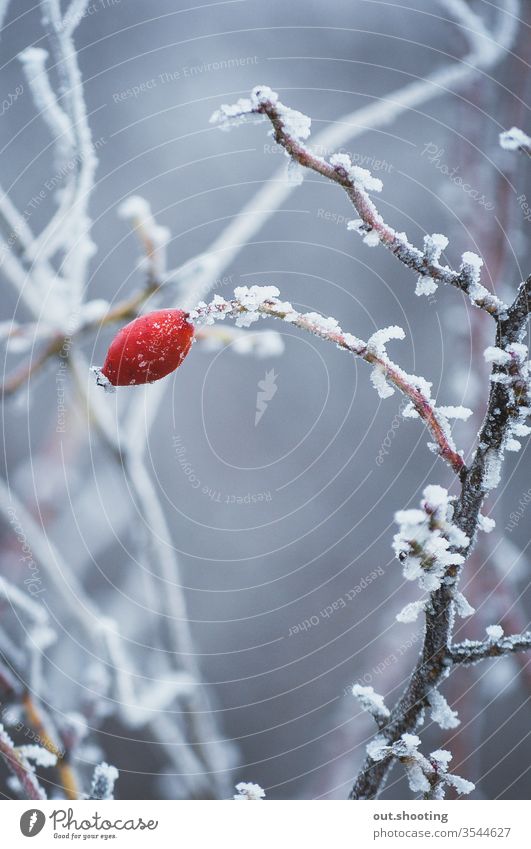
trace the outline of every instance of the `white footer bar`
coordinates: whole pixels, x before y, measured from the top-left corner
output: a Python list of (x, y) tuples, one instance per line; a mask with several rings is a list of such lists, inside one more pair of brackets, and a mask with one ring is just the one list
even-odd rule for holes
[[(355, 849), (395, 847), (426, 849), (430, 847), (491, 847), (523, 849), (531, 844), (531, 828), (527, 821), (528, 802), (508, 801), (406, 802), (262, 801), (250, 805), (246, 802), (146, 801), (71, 802), (3, 802), (0, 807), (1, 845), (7, 847), (31, 846), (37, 847), (84, 845), (131, 847), (225, 847), (252, 849), (284, 849), (293, 845), (305, 849), (327, 849), (331, 846), (343, 846)], [(35, 838), (35, 844), (29, 844), (29, 838)]]

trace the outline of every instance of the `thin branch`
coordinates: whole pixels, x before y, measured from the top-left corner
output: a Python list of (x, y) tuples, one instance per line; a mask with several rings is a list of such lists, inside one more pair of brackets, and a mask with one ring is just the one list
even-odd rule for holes
[[(472, 36), (468, 25), (470, 9), (463, 0), (457, 0), (450, 11), (456, 23), (464, 28), (463, 33), (470, 43), (470, 52), (458, 61), (453, 60), (424, 78), (401, 87), (365, 106), (341, 116), (313, 138), (313, 145), (317, 151), (335, 151), (357, 138), (391, 124), (407, 112), (464, 87), (482, 70), (492, 68), (502, 59), (515, 40), (518, 24), (519, 0), (504, 0), (491, 35), (490, 44), (485, 38), (480, 42)], [(287, 180), (282, 165), (244, 206), (212, 243), (209, 250), (176, 272), (182, 284), (174, 306), (188, 310), (207, 296), (238, 255), (277, 212), (295, 189), (295, 184)], [(133, 401), (127, 416), (127, 441), (145, 448), (146, 437), (155, 421), (168, 384), (162, 381), (150, 387), (149, 404), (145, 403), (145, 394), (141, 391)], [(168, 272), (168, 279), (172, 279), (174, 272)]]
[(122, 218), (128, 220), (136, 233), (144, 250), (144, 258), (142, 263), (147, 266), (149, 286), (157, 286), (166, 277), (166, 245), (170, 238), (170, 231), (156, 222), (152, 214), (149, 203), (143, 198), (139, 196), (130, 196), (119, 206), (118, 215)]
[[(89, 316), (86, 320), (82, 319), (79, 325), (73, 333), (58, 334), (54, 332), (52, 336), (35, 356), (23, 363), (8, 376), (0, 387), (0, 398), (7, 398), (13, 395), (27, 383), (29, 379), (39, 373), (51, 358), (59, 356), (67, 360), (73, 343), (81, 340), (90, 333), (98, 333), (106, 327), (115, 324), (131, 320), (138, 316), (142, 306), (161, 288), (159, 283), (150, 283), (131, 296), (122, 300), (113, 306), (100, 318), (93, 318)], [(90, 301), (85, 305), (90, 311)]]
[[(479, 283), (479, 270), (483, 261), (470, 252), (463, 254), (463, 263), (458, 271), (441, 264), (439, 260), (442, 248), (427, 243), (423, 252), (409, 242), (405, 233), (399, 233), (386, 223), (369, 196), (369, 192), (382, 190), (381, 181), (372, 177), (368, 171), (353, 164), (347, 154), (333, 154), (328, 161), (312, 152), (303, 140), (309, 136), (310, 119), (281, 103), (276, 93), (264, 86), (253, 89), (250, 100), (241, 100), (233, 106), (222, 106), (212, 117), (211, 121), (222, 125), (240, 121), (250, 115), (265, 115), (272, 124), (274, 140), (286, 151), (291, 160), (341, 186), (360, 217), (358, 221), (350, 222), (349, 227), (364, 236), (364, 240), (372, 246), (381, 243), (393, 253), (401, 263), (429, 281), (429, 292), (440, 282), (456, 287), (469, 296), (472, 303), (495, 317), (505, 315), (506, 305)], [(422, 292), (422, 286), (416, 290)]]
[(73, 620), (80, 624), (85, 634), (92, 643), (95, 638), (95, 626), (101, 614), (85, 593), (80, 582), (66, 563), (58, 550), (36, 521), (10, 489), (4, 480), (0, 478), (0, 514), (10, 524), (14, 520), (20, 525), (22, 537), (31, 550), (31, 555), (45, 570), (48, 579), (53, 586), (64, 607)]
[(7, 12), (10, 0), (0, 0), (0, 30), (2, 29)]
[(377, 331), (366, 343), (342, 330), (333, 318), (325, 319), (317, 313), (298, 314), (291, 304), (277, 300), (278, 290), (273, 287), (242, 287), (236, 290), (237, 297), (227, 302), (218, 295), (210, 304), (201, 304), (189, 313), (193, 322), (208, 322), (228, 316), (239, 320), (245, 314), (251, 321), (260, 315), (279, 319), (313, 334), (362, 359), (375, 368), (371, 379), (383, 398), (392, 393), (392, 389), (387, 386), (387, 382), (395, 387), (408, 398), (415, 412), (425, 423), (435, 440), (439, 453), (457, 474), (464, 474), (465, 465), (462, 456), (456, 449), (449, 431), (448, 421), (443, 412), (452, 408), (438, 409), (428, 393), (429, 385), (425, 380), (406, 373), (389, 359), (385, 350), (385, 343), (392, 338), (403, 338), (403, 332), (400, 327)]
[(28, 690), (22, 700), (29, 725), (37, 732), (41, 745), (49, 752), (57, 757), (57, 766), (62, 788), (67, 799), (76, 800), (80, 798), (80, 792), (76, 775), (71, 765), (61, 755), (61, 746), (52, 726), (45, 716), (40, 705)]
[(484, 659), (494, 658), (531, 650), (531, 630), (524, 633), (508, 636), (496, 640), (474, 641), (466, 641), (452, 645), (448, 653), (452, 663), (456, 665), (470, 665)]
[[(139, 512), (143, 516), (149, 530), (146, 536), (147, 561), (145, 568), (153, 570), (153, 575), (160, 581), (163, 612), (163, 622), (168, 634), (168, 656), (171, 666), (178, 671), (186, 670), (194, 686), (183, 689), (178, 698), (188, 706), (185, 717), (189, 737), (206, 772), (205, 781), (208, 793), (214, 798), (225, 798), (227, 791), (227, 773), (230, 760), (228, 747), (216, 724), (194, 655), (192, 636), (189, 630), (185, 596), (181, 587), (179, 561), (173, 546), (168, 526), (156, 492), (141, 455), (136, 453), (133, 447), (118, 443), (101, 414), (100, 408), (92, 403), (87, 392), (86, 380), (82, 380), (76, 360), (71, 360), (70, 364), (76, 380), (76, 386), (86, 408), (105, 445), (119, 463)], [(123, 695), (125, 704), (134, 705), (136, 700), (130, 688)], [(182, 750), (184, 760), (196, 760), (195, 753), (186, 746)], [(155, 715), (151, 723), (152, 729), (161, 724), (160, 716)], [(178, 757), (168, 746), (173, 761)], [(128, 683), (122, 676), (121, 683)], [(160, 736), (160, 726), (156, 732)]]
[(60, 248), (66, 254), (62, 266), (62, 274), (69, 284), (71, 306), (76, 310), (82, 299), (87, 263), (94, 249), (90, 238), (90, 221), (87, 214), (88, 203), (93, 187), (97, 161), (92, 141), (83, 94), (83, 84), (77, 60), (77, 54), (72, 38), (73, 29), (80, 21), (88, 1), (78, 4), (69, 26), (64, 25), (59, 0), (40, 0), (43, 24), (47, 32), (56, 66), (61, 82), (61, 94), (74, 138), (74, 153), (69, 164), (72, 176), (71, 185), (63, 194), (60, 206), (44, 230), (35, 241), (34, 252), (39, 261), (49, 257)]
[(53, 139), (56, 150), (56, 163), (58, 167), (73, 156), (75, 143), (73, 130), (70, 119), (63, 110), (51, 85), (46, 67), (47, 51), (41, 48), (30, 47), (20, 53), (18, 58), (21, 62), (28, 84), (33, 96), (35, 107), (48, 126)]
[(88, 0), (71, 0), (70, 4), (64, 15), (63, 21), (63, 25), (66, 31), (69, 36), (75, 31), (85, 14), (87, 9)]
[(31, 765), (25, 756), (16, 748), (11, 739), (0, 723), (0, 754), (3, 758), (7, 766), (18, 780), (28, 799), (41, 801), (46, 799), (46, 793), (37, 780), (35, 773)]
[[(494, 363), (491, 376), (491, 386), (488, 407), (471, 464), (462, 477), (461, 491), (456, 503), (452, 522), (467, 537), (467, 544), (458, 548), (462, 562), (466, 561), (475, 540), (481, 507), (487, 494), (499, 481), (504, 449), (515, 427), (529, 411), (528, 387), (522, 373), (526, 367), (523, 359), (528, 350), (521, 343), (526, 328), (531, 305), (531, 277), (520, 285), (517, 295), (505, 318), (498, 323), (495, 351), (500, 351), (499, 361)], [(412, 673), (405, 692), (392, 709), (390, 720), (381, 735), (390, 744), (403, 734), (416, 730), (431, 693), (449, 673), (452, 667), (452, 659), (449, 653), (453, 623), (454, 592), (462, 567), (457, 563), (448, 567), (443, 584), (430, 595), (430, 603), (426, 608), (426, 625), (424, 642), (421, 655)], [(388, 761), (375, 762), (368, 756), (357, 777), (350, 794), (351, 799), (375, 798), (384, 787), (392, 762)]]

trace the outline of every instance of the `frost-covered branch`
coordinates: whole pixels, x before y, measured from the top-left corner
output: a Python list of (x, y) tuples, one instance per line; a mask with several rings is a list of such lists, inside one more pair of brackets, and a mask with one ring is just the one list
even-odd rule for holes
[(470, 793), (475, 789), (473, 783), (448, 772), (448, 765), (452, 757), (451, 752), (444, 750), (436, 750), (426, 757), (419, 751), (420, 738), (413, 734), (404, 733), (397, 741), (390, 745), (383, 743), (381, 739), (377, 737), (368, 746), (369, 757), (376, 763), (398, 761), (404, 765), (410, 789), (413, 793), (422, 794), (425, 799), (444, 799), (447, 786), (455, 789), (459, 794), (466, 795)]
[(57, 758), (61, 750), (61, 745), (54, 728), (42, 709), (38, 700), (27, 690), (22, 701), (29, 725), (35, 730), (42, 745), (42, 750), (54, 758), (50, 765), (57, 765), (62, 788), (67, 799), (76, 800), (80, 798), (80, 794), (77, 777), (73, 768), (63, 757)]
[(451, 466), (457, 473), (462, 474), (465, 467), (463, 459), (454, 444), (449, 424), (449, 418), (466, 418), (470, 413), (463, 407), (437, 407), (431, 396), (431, 385), (425, 379), (405, 372), (388, 358), (385, 345), (392, 339), (403, 339), (405, 334), (401, 328), (395, 326), (376, 331), (366, 342), (343, 331), (335, 319), (325, 318), (317, 313), (298, 313), (290, 303), (278, 300), (279, 290), (273, 286), (236, 287), (234, 299), (229, 301), (216, 295), (210, 304), (201, 303), (190, 312), (190, 320), (196, 324), (211, 324), (228, 316), (236, 319), (237, 326), (248, 327), (261, 317), (270, 317), (279, 319), (313, 334), (362, 359), (373, 367), (371, 381), (382, 399), (392, 395), (395, 387), (407, 397), (410, 403), (403, 413), (407, 417), (420, 417), (428, 427), (435, 441), (436, 450)]
[(63, 20), (60, 0), (40, 0), (42, 19), (51, 48), (52, 57), (60, 80), (60, 97), (56, 99), (49, 85), (38, 74), (35, 80), (41, 80), (39, 87), (33, 89), (38, 110), (43, 111), (56, 128), (56, 141), (62, 145), (73, 140), (71, 155), (62, 157), (62, 165), (56, 177), (65, 181), (58, 208), (33, 245), (33, 256), (39, 262), (49, 259), (59, 250), (64, 256), (61, 267), (61, 273), (71, 309), (77, 310), (82, 300), (87, 264), (95, 249), (90, 237), (91, 222), (88, 216), (88, 205), (93, 187), (97, 161), (91, 135), (83, 93), (83, 85), (72, 35), (75, 28), (82, 18), (88, 4), (87, 0), (75, 4), (74, 12), (66, 26)]
[(359, 702), (362, 708), (370, 714), (380, 728), (384, 727), (387, 720), (390, 716), (390, 712), (386, 706), (383, 697), (379, 694), (375, 692), (373, 686), (364, 686), (356, 684), (352, 686), (352, 694)]
[(531, 650), (531, 630), (527, 632), (483, 641), (474, 641), (468, 640), (452, 645), (449, 651), (452, 664), (469, 665), (485, 659), (494, 658)]
[[(181, 585), (179, 560), (172, 544), (169, 529), (154, 486), (141, 455), (130, 444), (120, 444), (104, 416), (102, 409), (92, 404), (76, 361), (72, 360), (71, 364), (78, 391), (93, 423), (113, 458), (119, 463), (139, 512), (144, 518), (148, 529), (143, 535), (144, 542), (140, 554), (149, 578), (153, 577), (159, 583), (168, 658), (170, 667), (163, 695), (168, 707), (176, 700), (185, 705), (187, 713), (187, 730), (190, 740), (183, 739), (180, 747), (168, 745), (168, 730), (173, 738), (180, 734), (176, 726), (165, 721), (160, 712), (164, 705), (156, 702), (156, 688), (150, 688), (149, 699), (143, 699), (129, 683), (131, 679), (125, 668), (128, 664), (115, 623), (106, 623), (102, 630), (114, 669), (122, 712), (128, 724), (133, 726), (149, 721), (152, 730), (168, 748), (168, 753), (179, 768), (190, 774), (190, 786), (196, 785), (201, 793), (222, 799), (226, 794), (228, 765), (230, 761), (230, 749), (217, 727), (195, 658), (192, 637), (189, 629), (185, 598)], [(205, 776), (195, 776), (199, 767), (205, 769)]]
[[(470, 465), (461, 476), (461, 492), (451, 503), (446, 497), (443, 515), (436, 515), (433, 527), (425, 518), (408, 511), (397, 517), (402, 527), (394, 549), (410, 575), (418, 578), (430, 594), (427, 599), (408, 606), (399, 616), (402, 621), (410, 621), (423, 609), (426, 621), (425, 635), (421, 655), (412, 673), (405, 692), (392, 709), (390, 717), (381, 735), (390, 746), (405, 733), (413, 733), (421, 722), (426, 708), (432, 706), (447, 728), (453, 713), (445, 708), (434, 693), (453, 668), (454, 660), (450, 649), (455, 608), (463, 615), (470, 615), (473, 611), (457, 589), (460, 572), (470, 553), (479, 529), (490, 530), (492, 526), (480, 513), (486, 495), (500, 483), (504, 451), (520, 449), (518, 438), (531, 433), (525, 421), (531, 412), (528, 352), (524, 339), (531, 307), (531, 277), (520, 286), (513, 302), (497, 325), (495, 345), (485, 350), (486, 360), (492, 364), (490, 393), (487, 410)], [(375, 798), (384, 786), (392, 761), (384, 759), (375, 763), (368, 753), (350, 794), (350, 799)], [(502, 636), (496, 631), (489, 633), (492, 655), (497, 656), (496, 644)], [(434, 565), (437, 573), (430, 575)]]
[[(63, 350), (76, 381), (77, 355), (69, 350), (86, 332), (133, 317), (159, 285), (175, 279), (180, 305), (190, 308), (214, 286), (216, 279), (292, 190), (292, 184), (273, 178), (230, 223), (205, 253), (174, 272), (165, 272), (164, 241), (146, 207), (136, 216), (146, 249), (149, 284), (141, 294), (114, 308), (94, 302), (80, 308), (87, 262), (93, 249), (89, 233), (88, 204), (93, 184), (95, 163), (72, 34), (84, 16), (88, 0), (40, 0), (44, 25), (48, 34), (51, 59), (48, 76), (44, 51), (27, 52), (23, 58), (36, 104), (50, 130), (58, 164), (59, 207), (37, 240), (7, 199), (0, 199), (0, 227), (3, 231), (3, 270), (21, 293), (29, 309), (38, 316), (43, 303), (42, 292), (54, 291), (55, 298), (46, 298), (47, 312), (54, 319), (51, 337), (32, 363), (24, 365), (7, 384), (5, 395), (11, 393)], [(504, 0), (497, 32), (490, 34), (462, 0), (442, 0), (470, 42), (470, 53), (463, 62), (451, 62), (426, 78), (408, 85), (368, 107), (345, 116), (315, 139), (324, 149), (334, 149), (370, 128), (386, 125), (405, 110), (413, 108), (472, 78), (478, 68), (494, 65), (512, 39), (516, 0)], [(130, 707), (140, 725), (151, 714), (151, 736), (164, 745), (175, 766), (192, 780), (200, 767), (224, 773), (227, 760), (212, 755), (219, 743), (214, 725), (208, 721), (209, 706), (193, 692), (199, 688), (197, 678), (180, 681), (177, 671), (147, 695), (133, 690)], [(165, 518), (142, 458), (145, 437), (162, 396), (161, 386), (154, 386), (147, 412), (139, 393), (133, 403), (124, 446), (110, 439), (107, 443), (135, 496), (136, 504), (158, 537), (140, 551), (162, 584), (164, 609), (169, 631), (178, 634), (181, 626), (171, 620), (181, 618), (186, 631), (186, 612), (178, 580), (178, 567)], [(432, 423), (436, 448), (458, 472), (465, 472), (463, 461), (452, 442), (448, 419), (463, 416), (462, 408), (436, 407), (427, 383), (404, 373), (387, 358), (385, 343), (396, 336), (394, 327), (377, 333), (365, 344), (373, 367), (373, 383), (383, 397), (404, 382), (411, 391), (409, 413)], [(101, 613), (83, 591), (83, 578), (77, 569), (73, 573), (38, 521), (1, 485), (0, 507), (16, 506), (36, 557), (43, 565), (69, 614), (81, 625), (84, 636), (100, 645), (101, 633), (92, 623), (102, 621)], [(186, 727), (183, 734), (179, 724), (156, 712), (167, 709), (176, 690), (183, 696)], [(172, 643), (172, 662), (180, 666), (189, 654), (195, 669), (192, 644), (181, 636)], [(426, 240), (425, 255), (438, 265), (445, 238), (437, 235)], [(104, 791), (94, 798), (112, 798), (113, 768), (102, 764)], [(241, 798), (261, 798), (263, 791), (256, 785), (242, 783), (237, 787)], [(475, 287), (478, 259), (471, 254), (461, 269)], [(132, 663), (126, 670), (113, 670), (121, 683), (138, 675)], [(244, 349), (256, 335), (241, 331), (233, 340)], [(78, 324), (67, 332), (64, 320), (70, 311), (80, 315)], [(419, 291), (429, 291), (433, 279), (420, 271)], [(214, 342), (221, 337), (208, 326), (202, 330)], [(39, 753), (27, 746), (21, 754), (28, 760)], [(118, 625), (112, 628), (117, 632), (114, 647), (123, 648)], [(7, 0), (0, 0), (0, 25), (7, 8)], [(55, 92), (52, 83), (57, 71), (61, 85)], [(99, 408), (90, 420), (99, 422)]]
[(401, 262), (419, 275), (416, 294), (431, 295), (440, 283), (453, 285), (467, 294), (474, 305), (483, 309), (497, 318), (505, 315), (506, 305), (480, 283), (482, 259), (471, 251), (464, 252), (459, 270), (455, 270), (440, 263), (441, 255), (449, 243), (446, 237), (438, 234), (426, 237), (422, 251), (409, 242), (405, 233), (398, 232), (385, 222), (369, 195), (382, 190), (382, 181), (372, 176), (368, 170), (353, 164), (348, 154), (333, 154), (328, 160), (314, 153), (305, 143), (310, 134), (311, 119), (280, 102), (276, 93), (266, 86), (254, 87), (249, 99), (241, 99), (233, 105), (224, 105), (212, 115), (211, 121), (222, 126), (240, 123), (253, 116), (266, 116), (272, 124), (274, 139), (285, 151), (292, 161), (342, 186), (360, 218), (349, 222), (348, 227), (363, 236), (364, 242), (370, 246), (384, 244)]
[(143, 198), (139, 196), (130, 196), (119, 206), (118, 215), (123, 219), (128, 220), (135, 231), (143, 247), (144, 253), (140, 266), (147, 268), (149, 285), (159, 286), (166, 274), (166, 247), (171, 235), (169, 229), (157, 224), (152, 214), (149, 203)]
[(103, 762), (96, 766), (94, 770), (89, 797), (90, 800), (114, 800), (114, 786), (119, 776), (118, 770), (113, 766)]
[(7, 766), (19, 782), (21, 788), (25, 795), (25, 798), (33, 800), (46, 800), (46, 793), (40, 784), (36, 776), (34, 768), (31, 764), (27, 755), (24, 750), (16, 747), (0, 722), (0, 753)]
[[(334, 151), (372, 131), (391, 125), (403, 114), (462, 88), (477, 76), (478, 71), (492, 68), (504, 57), (514, 42), (518, 28), (520, 0), (503, 0), (491, 31), (483, 38), (476, 37), (471, 27), (470, 8), (464, 0), (442, 0), (455, 25), (461, 29), (469, 45), (469, 52), (458, 61), (452, 60), (421, 79), (417, 79), (376, 99), (368, 105), (342, 115), (313, 137), (313, 146), (316, 151)], [(174, 305), (187, 310), (206, 297), (238, 255), (284, 204), (296, 187), (296, 182), (285, 179), (285, 166), (281, 166), (229, 222), (209, 247), (208, 251), (168, 274), (168, 279), (176, 279), (179, 285)], [(154, 424), (166, 390), (165, 382), (160, 382), (150, 389), (150, 398), (147, 406), (142, 393), (132, 401), (127, 423), (127, 436), (131, 443), (146, 445), (146, 435)]]

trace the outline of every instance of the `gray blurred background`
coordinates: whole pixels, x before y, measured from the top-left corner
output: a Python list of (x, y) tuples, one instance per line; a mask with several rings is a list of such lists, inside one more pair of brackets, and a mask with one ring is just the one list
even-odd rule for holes
[[(394, 510), (416, 505), (426, 483), (453, 484), (449, 470), (426, 448), (427, 435), (418, 421), (401, 420), (399, 395), (381, 401), (370, 384), (368, 368), (320, 341), (284, 326), (274, 326), (286, 342), (283, 355), (264, 359), (240, 356), (229, 347), (212, 354), (197, 346), (178, 373), (169, 377), (167, 391), (149, 438), (149, 461), (180, 561), (196, 652), (224, 734), (236, 743), (234, 780), (257, 781), (271, 798), (345, 798), (373, 728), (347, 690), (355, 682), (370, 683), (391, 702), (399, 696), (420, 647), (419, 628), (396, 623), (395, 615), (419, 590), (406, 584), (391, 549)], [(464, 38), (432, 0), (361, 0), (183, 3), (166, 0), (96, 0), (76, 36), (93, 136), (99, 140), (97, 186), (91, 204), (97, 253), (92, 260), (89, 297), (117, 300), (142, 285), (137, 241), (115, 209), (130, 193), (146, 196), (158, 221), (170, 228), (169, 265), (174, 267), (204, 250), (283, 161), (262, 123), (222, 133), (208, 122), (213, 110), (263, 82), (279, 92), (283, 101), (311, 116), (314, 134), (352, 110), (378, 100), (468, 51)], [(529, 271), (528, 226), (516, 198), (531, 191), (530, 162), (498, 148), (497, 133), (515, 124), (529, 131), (529, 31), (524, 23), (512, 54), (465, 89), (407, 111), (389, 126), (367, 132), (346, 148), (385, 182), (379, 205), (386, 219), (418, 245), (426, 232), (443, 232), (451, 239), (447, 257), (454, 266), (467, 248), (482, 255), (486, 264), (485, 282), (506, 298)], [(439, 288), (432, 300), (414, 296), (415, 278), (384, 250), (369, 248), (345, 226), (352, 213), (341, 190), (310, 174), (237, 257), (215, 291), (228, 297), (235, 285), (273, 284), (295, 305), (336, 317), (344, 329), (363, 337), (388, 324), (403, 325), (407, 338), (388, 347), (394, 361), (432, 381), (438, 402), (474, 407), (473, 425), (455, 425), (456, 442), (469, 452), (485, 403), (488, 383), (478, 351), (490, 329), (455, 290)], [(53, 364), (3, 408), (4, 474), (31, 510), (45, 516), (47, 531), (105, 611), (120, 612), (125, 639), (156, 646), (156, 629), (137, 630), (146, 621), (142, 577), (135, 554), (136, 534), (143, 521), (124, 482), (74, 406), (68, 384), (66, 433), (56, 433), (56, 377)], [(463, 721), (452, 733), (425, 723), (425, 749), (447, 746), (454, 752), (453, 771), (478, 783), (472, 798), (529, 798), (529, 675), (511, 658), (456, 674), (443, 690)], [(459, 637), (481, 638), (486, 625), (501, 621), (515, 598), (529, 621), (529, 516), (523, 516), (504, 547), (496, 535), (483, 541), (465, 572), (463, 585), (478, 614), (458, 627)], [(11, 199), (23, 209), (53, 169), (45, 130), (26, 93), (2, 117), (2, 171)], [(106, 758), (120, 769), (117, 798), (178, 796), (158, 744), (110, 716), (96, 736)], [(86, 685), (84, 648), (80, 636), (65, 628), (49, 670), (54, 710), (68, 710)], [(18, 0), (9, 16), (18, 18), (2, 41), (2, 92), (13, 91), (21, 78), (16, 53), (42, 37), (38, 13), (27, 0)], [(529, 448), (510, 456), (489, 508), (501, 532), (529, 486)], [(258, 384), (272, 368), (277, 391), (255, 426)], [(113, 330), (84, 343), (88, 360), (101, 364)], [(25, 318), (10, 289), (2, 287), (2, 319)], [(448, 177), (454, 168), (489, 202), (487, 210)], [(407, 798), (409, 790), (397, 768), (384, 794), (388, 798)], [(15, 578), (10, 529), (4, 524), (1, 537), (7, 574)], [(477, 2), (473, 7), (490, 21), (499, 3)], [(147, 676), (154, 670), (137, 646), (138, 665)], [(130, 390), (122, 390), (117, 405), (128, 405)], [(36, 207), (32, 220), (37, 226), (46, 210)]]

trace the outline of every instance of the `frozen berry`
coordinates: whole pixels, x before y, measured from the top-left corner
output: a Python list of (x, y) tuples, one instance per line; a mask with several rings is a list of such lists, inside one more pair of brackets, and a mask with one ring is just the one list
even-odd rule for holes
[(180, 365), (190, 349), (194, 334), (194, 326), (187, 320), (188, 314), (176, 308), (156, 311), (137, 318), (122, 328), (114, 339), (109, 348), (101, 373), (113, 386), (146, 384), (161, 379), (176, 369)]

